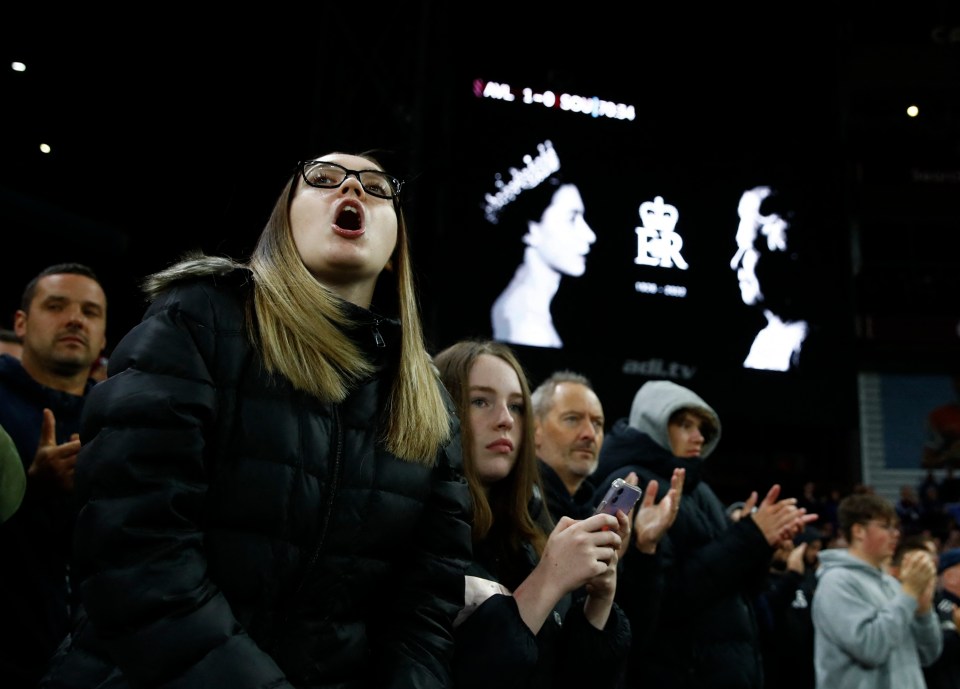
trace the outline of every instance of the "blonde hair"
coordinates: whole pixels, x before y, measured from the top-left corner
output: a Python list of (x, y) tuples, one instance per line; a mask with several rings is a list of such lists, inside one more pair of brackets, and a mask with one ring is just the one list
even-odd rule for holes
[[(293, 173), (273, 209), (247, 265), (253, 275), (253, 298), (247, 309), (247, 335), (259, 347), (267, 370), (285, 376), (295, 388), (330, 403), (342, 402), (355, 387), (375, 372), (375, 366), (344, 332), (354, 323), (342, 308), (342, 299), (315, 279), (303, 263), (293, 238), (289, 210), (301, 182), (299, 169)], [(393, 288), (402, 326), (399, 358), (384, 415), (385, 427), (381, 439), (388, 450), (400, 458), (429, 466), (435, 462), (438, 451), (451, 437), (450, 416), (435, 367), (425, 347), (409, 252), (407, 227), (398, 201), (394, 201), (398, 227), (397, 245), (391, 258), (392, 270), (381, 273), (381, 281), (389, 273), (394, 276)], [(145, 281), (149, 292), (171, 276), (185, 271), (178, 265)], [(241, 265), (228, 259), (214, 258), (217, 272)], [(379, 163), (368, 155), (359, 154), (378, 167)]]

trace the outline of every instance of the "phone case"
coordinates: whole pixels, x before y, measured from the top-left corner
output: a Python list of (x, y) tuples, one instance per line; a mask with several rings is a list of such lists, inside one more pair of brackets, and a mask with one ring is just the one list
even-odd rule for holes
[(603, 499), (597, 507), (595, 513), (606, 513), (615, 516), (618, 510), (622, 510), (627, 514), (640, 498), (642, 493), (640, 488), (627, 483), (623, 479), (617, 478), (612, 483)]

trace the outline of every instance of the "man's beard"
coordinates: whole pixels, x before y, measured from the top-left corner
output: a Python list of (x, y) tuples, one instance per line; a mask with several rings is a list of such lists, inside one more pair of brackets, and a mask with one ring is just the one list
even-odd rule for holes
[(593, 474), (598, 465), (598, 459), (595, 454), (588, 464), (585, 464), (581, 459), (571, 463), (571, 466), (576, 475), (585, 478)]
[(70, 360), (54, 359), (51, 363), (51, 370), (55, 375), (63, 377), (72, 377), (80, 373), (85, 370), (89, 371), (91, 364), (76, 360)]

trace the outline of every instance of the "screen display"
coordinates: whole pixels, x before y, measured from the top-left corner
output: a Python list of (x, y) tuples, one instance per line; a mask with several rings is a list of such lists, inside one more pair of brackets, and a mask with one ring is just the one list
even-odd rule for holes
[(436, 330), (443, 345), (464, 337), (489, 337), (513, 344), (530, 370), (532, 383), (561, 367), (589, 374), (607, 406), (625, 414), (635, 391), (648, 378), (666, 378), (692, 387), (709, 399), (722, 395), (731, 409), (762, 406), (758, 399), (773, 390), (784, 400), (778, 413), (831, 414), (837, 410), (829, 404), (811, 408), (810, 400), (826, 378), (851, 366), (850, 270), (838, 163), (807, 142), (813, 131), (778, 140), (777, 127), (737, 127), (706, 141), (701, 130), (648, 115), (650, 103), (630, 102), (629, 88), (609, 97), (567, 93), (473, 75), (457, 85), (456, 120), (447, 152), (452, 162), (436, 177), (444, 193), (435, 282)]

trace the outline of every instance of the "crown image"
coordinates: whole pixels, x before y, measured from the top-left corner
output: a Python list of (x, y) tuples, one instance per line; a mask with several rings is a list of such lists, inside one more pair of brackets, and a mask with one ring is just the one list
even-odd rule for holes
[(495, 224), (499, 221), (499, 215), (503, 208), (513, 201), (522, 191), (532, 189), (536, 187), (553, 174), (560, 170), (560, 163), (559, 158), (549, 139), (537, 145), (538, 155), (534, 157), (528, 154), (523, 157), (524, 166), (520, 169), (512, 167), (508, 169), (509, 181), (504, 181), (503, 176), (498, 172), (495, 177), (496, 192), (485, 194), (484, 214), (488, 222)]
[(665, 232), (673, 232), (678, 220), (678, 211), (676, 207), (670, 204), (666, 204), (661, 196), (656, 196), (653, 202), (647, 201), (641, 204), (639, 208), (639, 213), (642, 224), (645, 228)]

